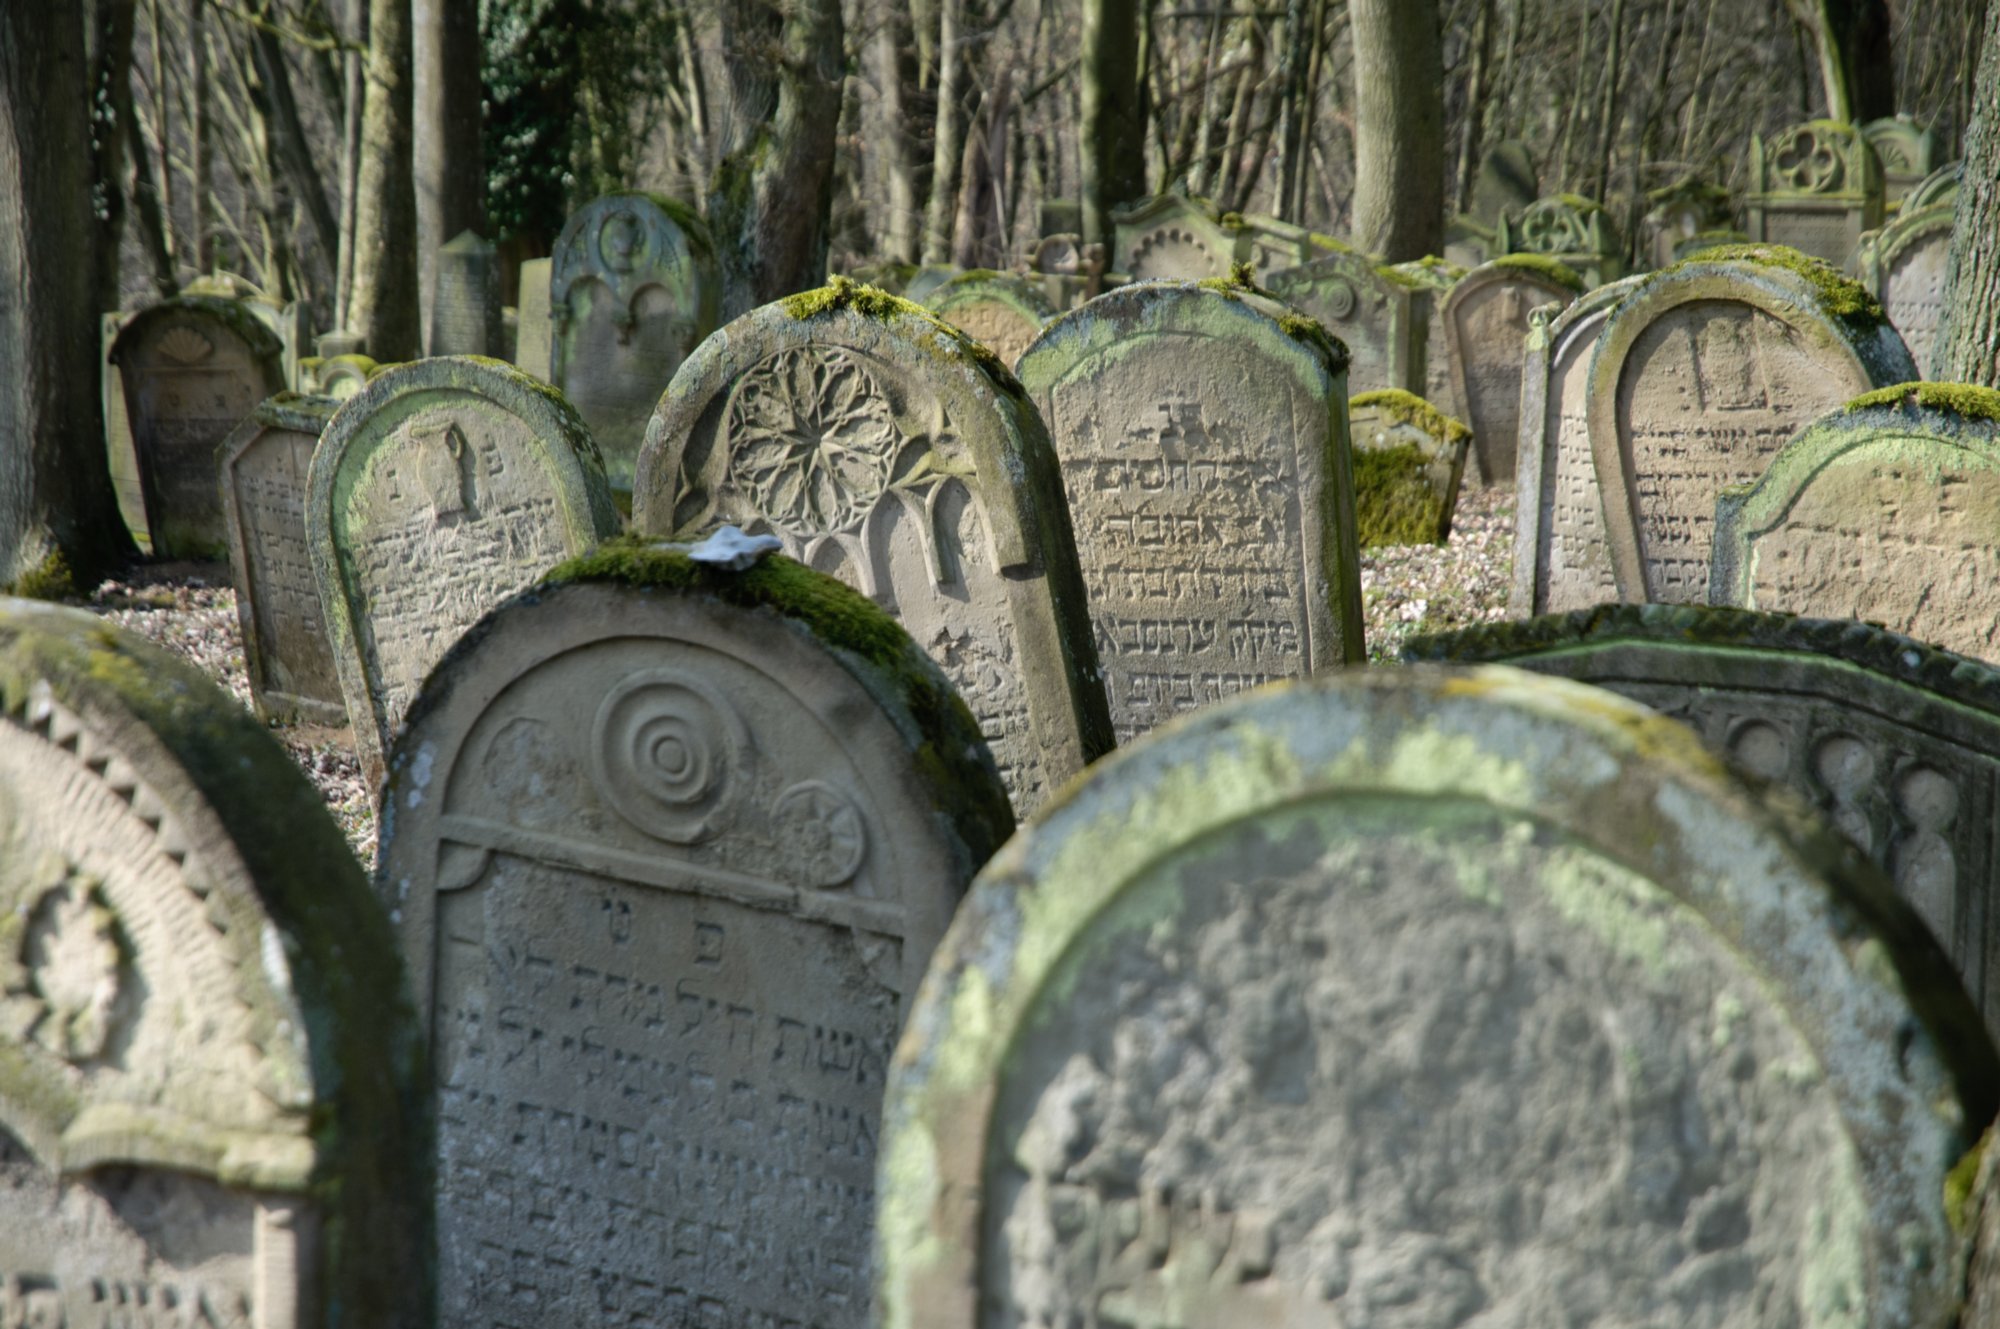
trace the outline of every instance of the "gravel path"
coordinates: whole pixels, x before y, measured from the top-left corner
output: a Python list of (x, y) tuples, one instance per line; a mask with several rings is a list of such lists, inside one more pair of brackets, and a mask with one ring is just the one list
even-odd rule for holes
[[(1403, 638), (1422, 631), (1437, 631), (1505, 617), (1511, 578), (1514, 498), (1511, 487), (1463, 492), (1449, 545), (1377, 548), (1362, 551), (1362, 591), (1370, 661), (1393, 660)], [(234, 598), (225, 565), (170, 563), (134, 567), (123, 580), (105, 581), (82, 606), (192, 661), (248, 709), (250, 696)], [(374, 816), (347, 730), (307, 725), (278, 725), (271, 730), (321, 792), (363, 865), (372, 865), (375, 848)]]

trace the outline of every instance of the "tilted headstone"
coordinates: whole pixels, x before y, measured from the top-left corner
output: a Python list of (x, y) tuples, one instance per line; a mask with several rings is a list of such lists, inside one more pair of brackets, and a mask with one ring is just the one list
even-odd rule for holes
[(1233, 226), (1226, 226), (1220, 216), (1203, 201), (1176, 194), (1164, 194), (1113, 211), (1115, 240), (1111, 262), (1112, 269), (1134, 280), (1164, 278), (1191, 280), (1229, 277), (1236, 264), (1250, 261), (1249, 240), (1237, 217)]
[(1039, 287), (1014, 274), (973, 270), (948, 280), (929, 295), (927, 303), (932, 311), (982, 345), (992, 350), (1010, 370), (1021, 354), (1058, 310)]
[(1426, 288), (1430, 293), (1428, 320), (1424, 338), (1424, 371), (1422, 395), (1431, 402), (1449, 406), (1455, 400), (1449, 344), (1445, 332), (1444, 304), (1452, 287), (1466, 275), (1466, 270), (1446, 260), (1433, 258), (1392, 265), (1393, 272)]
[(102, 315), (100, 323), (100, 398), (104, 414), (106, 462), (121, 517), (141, 552), (151, 554), (152, 548), (140, 478), (137, 451), (127, 407), (122, 376), (111, 358), (111, 351), (127, 319), (121, 312)]
[(1654, 269), (1665, 267), (1678, 260), (1677, 246), (1728, 225), (1734, 215), (1733, 200), (1728, 190), (1689, 176), (1663, 189), (1651, 191), (1645, 196), (1649, 207), (1641, 223), (1642, 253), (1649, 256)]
[(971, 876), (1013, 828), (1007, 800), (977, 729), (941, 674), (891, 621), (849, 588), (776, 556), (736, 573), (631, 537), (497, 610), (439, 666), (395, 751), (376, 884), (401, 937), (428, 1036), (437, 1106), (438, 1250), (443, 1325), (871, 1325), (870, 1246), (883, 1083), (907, 1006)]
[(1531, 310), (1550, 303), (1565, 305), (1584, 292), (1584, 284), (1566, 265), (1539, 255), (1511, 255), (1483, 265), (1460, 280), (1445, 298), (1442, 311), (1452, 388), (1453, 413), (1470, 425), (1480, 477), (1486, 484), (1511, 484), (1514, 478), (1525, 345)]
[(1523, 210), (1518, 219), (1503, 217), (1497, 227), (1496, 254), (1540, 254), (1569, 266), (1587, 287), (1598, 287), (1621, 276), (1624, 271), (1624, 243), (1615, 221), (1600, 203), (1579, 195), (1565, 194), (1539, 199)]
[(655, 403), (680, 364), (719, 323), (719, 284), (712, 245), (704, 222), (681, 204), (640, 192), (605, 195), (571, 216), (552, 256), (550, 299), (553, 321), (553, 378), (588, 425), (604, 457), (606, 476), (615, 492), (630, 492), (634, 465)]
[(1865, 619), (1967, 655), (2000, 661), (2000, 393), (1965, 385), (1910, 384), (1862, 397), (1815, 420), (1783, 446), (1754, 485), (1724, 491), (1718, 504), (1709, 602), (1823, 617)]
[(1955, 161), (1939, 168), (1919, 182), (1903, 200), (1902, 211), (1912, 212), (1941, 203), (1954, 201), (1963, 175), (1963, 161)]
[(1393, 389), (1360, 393), (1349, 400), (1349, 433), (1353, 450), (1357, 539), (1360, 546), (1430, 543), (1443, 544), (1448, 539), (1471, 436), (1469, 428), (1409, 392)]
[(597, 451), (583, 423), (557, 392), (495, 360), (446, 356), (391, 367), (336, 412), (312, 457), (306, 498), (307, 538), (341, 690), (366, 781), (378, 788), (384, 752), (427, 673), (458, 637), (492, 607), (555, 565), (616, 532), (619, 524)]
[(224, 442), (219, 453), (219, 482), (229, 539), (229, 553), (247, 675), (257, 712), (268, 720), (306, 719), (321, 724), (344, 725), (347, 717), (308, 546), (304, 505), (313, 451), (340, 403), (330, 398), (283, 394), (264, 401)]
[(1018, 373), (1047, 423), (1059, 457), (1114, 724), (1121, 742), (1224, 695), (1362, 658), (1362, 624), (1342, 349), (1316, 324), (1248, 287), (1145, 281), (1103, 295), (1053, 323), (1020, 362)]
[(264, 324), (279, 341), (282, 348), (280, 358), (284, 388), (294, 390), (298, 387), (298, 361), (310, 353), (315, 340), (311, 330), (309, 306), (299, 301), (284, 303), (263, 291), (247, 279), (228, 271), (218, 270), (187, 283), (180, 291), (182, 297), (214, 297), (232, 302)]
[(428, 353), (433, 356), (457, 355), (500, 356), (502, 348), (499, 257), (494, 245), (469, 229), (437, 249)]
[(119, 370), (152, 549), (163, 557), (220, 559), (226, 551), (227, 536), (216, 486), (216, 447), (261, 401), (285, 389), (280, 341), (241, 305), (218, 297), (181, 297), (152, 307), (124, 322), (107, 357)]
[(1550, 318), (1541, 310), (1532, 315), (1524, 359), (1516, 479), (1516, 533), (1511, 608), (1519, 616), (1585, 607), (1619, 598), (1605, 540), (1602, 506), (1590, 445), (1586, 407), (1592, 356), (1605, 324), (1618, 302), (1646, 281), (1643, 273), (1590, 291)]
[(1502, 663), (1613, 690), (1690, 726), (1735, 766), (1761, 779), (1786, 785), (1882, 870), (1943, 945), (1990, 1030), (2000, 1030), (2000, 670), (1868, 624), (1701, 606), (1630, 605), (1492, 625), (1405, 641), (1406, 662)]
[(0, 602), (0, 834), (7, 847), (0, 888), (0, 1057), (7, 1067), (0, 1111), (0, 1318), (20, 1326), (428, 1326), (431, 1268), (421, 1050), (389, 928), (318, 794), (262, 725), (197, 669), (88, 613), (7, 599)]
[(347, 354), (327, 359), (316, 358), (303, 363), (310, 368), (302, 369), (306, 384), (312, 395), (324, 396), (343, 401), (357, 395), (383, 366), (371, 358), (361, 354)]
[(1394, 267), (1379, 265), (1357, 251), (1345, 248), (1327, 253), (1301, 266), (1274, 273), (1262, 283), (1283, 302), (1315, 319), (1349, 349), (1348, 387), (1351, 394), (1399, 388), (1422, 396), (1425, 385), (1426, 344), (1433, 294), (1429, 284)]
[(1752, 138), (1750, 171), (1751, 191), (1746, 197), (1746, 231), (1754, 242), (1790, 246), (1842, 268), (1850, 261), (1862, 233), (1882, 225), (1884, 196), (1880, 163), (1863, 134), (1852, 125), (1830, 121), (1813, 121), (1794, 126), (1767, 142), (1760, 135)]
[(1934, 136), (1931, 131), (1918, 128), (1914, 121), (1904, 116), (1890, 116), (1871, 121), (1860, 126), (1861, 133), (1875, 152), (1881, 167), (1886, 203), (1894, 203), (1902, 199), (1933, 170), (1933, 152)]
[(1882, 878), (1806, 817), (1774, 810), (1679, 726), (1606, 692), (1501, 668), (1348, 671), (1222, 705), (1100, 767), (1056, 810), (1020, 831), (979, 878), (938, 951), (891, 1070), (883, 1134), (878, 1255), (886, 1329), (956, 1329), (967, 1324), (1230, 1326), (1565, 1324), (1950, 1326), (1957, 1311), (1960, 1239), (1947, 1203), (1946, 1178), (1994, 1116), (1996, 1055), (1938, 946)]
[(554, 329), (550, 298), (552, 259), (525, 260), (520, 266), (516, 341), (513, 363), (524, 372), (544, 381), (554, 381)]
[(1944, 305), (1946, 275), (1956, 203), (1949, 200), (1917, 210), (1906, 208), (1882, 230), (1862, 236), (1855, 264), (1861, 281), (1873, 291), (1909, 349), (1919, 377), (1929, 379), (1941, 369), (1933, 363), (1933, 351)]
[(1906, 349), (1868, 292), (1822, 264), (1777, 246), (1722, 250), (1653, 275), (1619, 304), (1596, 344), (1587, 394), (1588, 435), (1603, 511), (1607, 549), (1621, 600), (1702, 603), (1708, 595), (1715, 503), (1723, 487), (1755, 480), (1792, 435), (1816, 417), (1870, 389), (1910, 380), (1915, 374)]
[(664, 394), (636, 473), (634, 530), (657, 537), (696, 538), (727, 524), (776, 534), (788, 553), (855, 586), (887, 609), (946, 672), (977, 717), (1015, 799), (1024, 812), (1111, 747), (1109, 724), (1057, 462), (1040, 417), (992, 357), (920, 306), (843, 281), (749, 313), (696, 350)]

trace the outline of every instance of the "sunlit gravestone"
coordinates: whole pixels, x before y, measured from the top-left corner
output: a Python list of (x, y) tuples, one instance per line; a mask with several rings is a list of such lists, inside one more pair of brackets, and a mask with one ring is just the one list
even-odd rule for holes
[(1443, 316), (1456, 416), (1471, 426), (1478, 473), (1486, 484), (1510, 484), (1515, 478), (1525, 343), (1533, 310), (1547, 304), (1566, 305), (1584, 291), (1584, 283), (1566, 265), (1539, 255), (1510, 255), (1481, 266), (1456, 283), (1444, 299)]

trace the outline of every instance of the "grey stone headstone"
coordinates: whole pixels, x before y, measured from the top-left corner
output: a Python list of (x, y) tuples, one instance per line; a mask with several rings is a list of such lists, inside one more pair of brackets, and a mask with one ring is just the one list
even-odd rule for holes
[(925, 303), (939, 316), (994, 352), (1009, 370), (1058, 311), (1042, 290), (1026, 279), (1012, 274), (974, 271), (954, 277), (931, 292)]
[(494, 245), (468, 229), (438, 249), (435, 261), (435, 280), (428, 353), (433, 356), (463, 355), (498, 356), (501, 346), (501, 311), (498, 256)]
[(1939, 368), (1933, 361), (1933, 350), (1945, 302), (1945, 279), (1955, 212), (1955, 201), (1950, 200), (1913, 210), (1908, 207), (1883, 229), (1862, 237), (1855, 265), (1861, 280), (1875, 294), (1908, 347), (1920, 379), (1936, 378)]
[(1565, 194), (1535, 200), (1516, 217), (1503, 217), (1497, 227), (1495, 250), (1497, 254), (1539, 254), (1563, 263), (1590, 288), (1616, 279), (1625, 272), (1624, 243), (1615, 221), (1600, 203), (1577, 195)]
[(1841, 268), (1848, 264), (1863, 233), (1881, 226), (1884, 202), (1881, 164), (1864, 135), (1852, 125), (1814, 120), (1791, 128), (1766, 142), (1760, 135), (1752, 138), (1750, 171), (1751, 191), (1746, 197), (1746, 230), (1752, 241), (1790, 246)]
[(1349, 433), (1354, 453), (1356, 523), (1360, 546), (1447, 542), (1470, 445), (1470, 429), (1410, 392), (1392, 389), (1356, 394), (1349, 401)]
[(1526, 144), (1513, 140), (1505, 140), (1486, 152), (1476, 175), (1471, 199), (1470, 216), (1486, 227), (1495, 228), (1504, 216), (1517, 215), (1542, 194), (1533, 157)]
[(1229, 226), (1208, 205), (1183, 195), (1167, 194), (1138, 202), (1113, 212), (1115, 240), (1111, 261), (1111, 269), (1137, 280), (1161, 278), (1192, 280), (1229, 277), (1235, 264), (1251, 260), (1249, 239), (1238, 218)]
[(1511, 255), (1483, 265), (1456, 283), (1444, 301), (1442, 314), (1451, 375), (1453, 414), (1472, 427), (1474, 453), (1482, 480), (1488, 484), (1512, 484), (1516, 470), (1515, 454), (1520, 434), (1519, 410), (1529, 316), (1534, 309), (1551, 303), (1566, 305), (1584, 291), (1584, 283), (1565, 265), (1538, 255)]
[(553, 326), (550, 302), (551, 259), (536, 259), (523, 262), (520, 267), (516, 346), (513, 363), (523, 371), (547, 383), (554, 380)]
[(1344, 250), (1326, 254), (1298, 267), (1273, 273), (1262, 283), (1284, 302), (1314, 318), (1349, 349), (1348, 387), (1350, 395), (1398, 388), (1422, 396), (1426, 386), (1426, 346), (1433, 294), (1429, 284), (1394, 267), (1379, 266), (1358, 251)]
[(1890, 116), (1860, 125), (1860, 131), (1876, 154), (1881, 165), (1886, 203), (1894, 203), (1904, 198), (1932, 172), (1934, 136), (1930, 131), (1921, 129), (1910, 119), (1902, 116)]

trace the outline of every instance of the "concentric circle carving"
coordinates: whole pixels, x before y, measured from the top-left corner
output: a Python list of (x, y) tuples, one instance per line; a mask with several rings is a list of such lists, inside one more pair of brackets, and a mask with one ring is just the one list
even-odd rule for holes
[(1343, 279), (1333, 278), (1320, 283), (1317, 293), (1321, 316), (1333, 320), (1343, 320), (1351, 316), (1357, 304), (1357, 295), (1353, 286)]
[(858, 871), (866, 851), (866, 828), (859, 811), (845, 795), (820, 781), (805, 781), (789, 787), (772, 807), (778, 839), (798, 866), (805, 886), (827, 888), (844, 884)]
[(592, 773), (607, 801), (622, 817), (649, 836), (670, 843), (693, 843), (712, 833), (744, 760), (748, 734), (741, 718), (726, 700), (680, 672), (656, 670), (629, 676), (605, 696), (595, 718), (591, 748)]
[(885, 390), (857, 357), (835, 346), (807, 346), (780, 352), (752, 367), (737, 381), (727, 413), (731, 476), (768, 520), (796, 534), (854, 530), (886, 488), (901, 435)]

